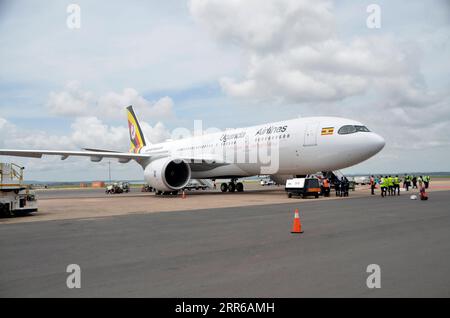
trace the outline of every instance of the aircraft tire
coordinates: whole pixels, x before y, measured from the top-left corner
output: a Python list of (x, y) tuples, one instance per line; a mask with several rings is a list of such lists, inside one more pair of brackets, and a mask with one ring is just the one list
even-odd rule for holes
[(228, 184), (226, 183), (222, 183), (220, 187), (221, 191), (223, 192), (227, 192), (228, 188)]

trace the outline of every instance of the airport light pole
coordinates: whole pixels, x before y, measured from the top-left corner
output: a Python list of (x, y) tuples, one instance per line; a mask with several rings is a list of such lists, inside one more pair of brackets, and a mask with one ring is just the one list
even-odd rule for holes
[(111, 161), (108, 161), (108, 165), (109, 179), (109, 183), (111, 183)]

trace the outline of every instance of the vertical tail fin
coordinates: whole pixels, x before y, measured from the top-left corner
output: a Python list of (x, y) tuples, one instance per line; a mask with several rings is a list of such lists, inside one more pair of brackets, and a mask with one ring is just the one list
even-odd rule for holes
[(130, 137), (130, 152), (135, 153), (139, 153), (144, 146), (146, 146), (146, 143), (144, 135), (139, 124), (139, 122), (134, 111), (132, 106), (131, 105), (126, 108), (127, 110), (128, 125), (129, 129)]

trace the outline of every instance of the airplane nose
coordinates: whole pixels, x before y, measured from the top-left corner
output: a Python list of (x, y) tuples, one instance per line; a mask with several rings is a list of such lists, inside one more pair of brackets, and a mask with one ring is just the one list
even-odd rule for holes
[(373, 148), (375, 151), (375, 153), (377, 153), (383, 149), (386, 143), (385, 142), (384, 138), (379, 135), (374, 133), (371, 139), (371, 143)]

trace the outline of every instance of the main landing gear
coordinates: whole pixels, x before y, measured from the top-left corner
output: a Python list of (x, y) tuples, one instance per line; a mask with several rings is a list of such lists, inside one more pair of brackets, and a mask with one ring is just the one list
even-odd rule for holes
[(242, 182), (237, 182), (236, 184), (237, 179), (232, 179), (231, 182), (227, 183), (222, 183), (220, 187), (221, 191), (223, 192), (227, 192), (227, 191), (231, 192), (235, 192), (235, 191), (239, 192), (243, 192), (244, 190), (244, 186)]

